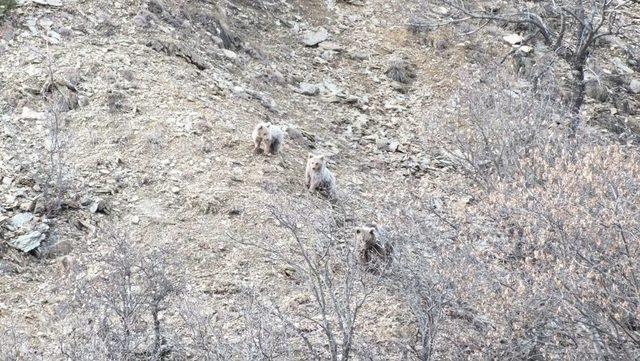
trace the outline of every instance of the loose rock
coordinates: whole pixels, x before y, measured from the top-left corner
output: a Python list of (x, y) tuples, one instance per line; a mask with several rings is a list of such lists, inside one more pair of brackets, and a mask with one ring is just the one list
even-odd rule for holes
[(640, 92), (640, 80), (636, 79), (631, 80), (631, 81), (629, 85), (629, 89), (632, 93), (637, 94), (639, 94)]
[(615, 66), (617, 70), (620, 74), (633, 74), (634, 70), (627, 66), (620, 58), (616, 57), (612, 58), (612, 62)]
[(508, 43), (512, 45), (516, 45), (521, 43), (523, 41), (523, 37), (517, 34), (509, 34), (511, 35), (504, 36), (503, 39), (504, 40)]
[(98, 213), (98, 212), (107, 214), (111, 212), (107, 203), (107, 202), (101, 199), (97, 199), (92, 202), (89, 206), (89, 211), (92, 213)]
[(333, 51), (337, 52), (341, 52), (343, 49), (340, 44), (330, 41), (326, 41), (319, 44), (319, 48), (325, 50)]
[(21, 115), (20, 118), (23, 120), (41, 120), (45, 118), (45, 113), (35, 111), (27, 107), (23, 107)]
[(18, 237), (14, 239), (9, 241), (9, 245), (24, 252), (29, 252), (35, 249), (40, 246), (41, 243), (47, 236), (39, 231), (34, 231), (27, 234)]
[(303, 42), (305, 46), (311, 47), (315, 46), (324, 41), (327, 40), (329, 35), (327, 30), (323, 26), (318, 29), (319, 30), (307, 32), (303, 37)]
[(34, 214), (27, 212), (23, 213), (21, 213), (14, 216), (9, 220), (9, 225), (15, 229), (17, 229), (21, 228), (29, 222), (34, 218)]
[(69, 241), (63, 240), (55, 243), (54, 244), (44, 245), (38, 249), (39, 257), (55, 258), (67, 255), (71, 253), (73, 247)]
[(32, 0), (33, 2), (33, 3), (37, 4), (50, 6), (54, 6), (58, 7), (63, 5), (62, 1), (60, 0)]
[(313, 96), (317, 95), (320, 91), (320, 89), (318, 85), (309, 83), (300, 83), (299, 89), (302, 94), (305, 95), (309, 96)]

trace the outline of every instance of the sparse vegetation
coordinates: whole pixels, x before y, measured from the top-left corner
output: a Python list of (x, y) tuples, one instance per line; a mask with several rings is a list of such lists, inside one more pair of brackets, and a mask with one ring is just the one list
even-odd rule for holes
[(454, 135), (452, 145), (443, 145), (452, 159), (457, 163), (457, 169), (486, 189), (491, 189), (503, 182), (513, 181), (515, 174), (527, 174), (529, 183), (536, 183), (540, 165), (536, 156), (553, 157), (570, 148), (568, 139), (570, 134), (571, 118), (567, 110), (544, 89), (536, 90), (530, 88), (512, 89), (511, 84), (516, 81), (500, 70), (486, 75), (470, 89), (460, 93), (457, 98), (459, 113), (456, 123), (449, 126), (448, 130)]
[(47, 67), (47, 77), (46, 84), (43, 88), (42, 94), (48, 104), (47, 123), (48, 134), (45, 144), (45, 151), (42, 174), (43, 196), (44, 207), (48, 215), (53, 215), (61, 209), (64, 197), (68, 187), (68, 169), (65, 160), (67, 150), (69, 146), (68, 141), (68, 135), (65, 128), (65, 123), (63, 111), (70, 109), (68, 99), (55, 85), (55, 75), (53, 67), (49, 59)]
[(386, 75), (391, 79), (395, 81), (400, 83), (407, 84), (411, 83), (416, 77), (416, 72), (414, 66), (407, 61), (403, 59), (396, 59), (391, 61), (387, 70)]
[(11, 10), (17, 6), (17, 4), (15, 0), (0, 0), (0, 19), (1, 19)]
[[(523, 45), (540, 39), (550, 52), (556, 54), (570, 65), (573, 79), (571, 105), (570, 109), (575, 113), (579, 112), (584, 102), (585, 92), (585, 73), (588, 60), (603, 37), (614, 36), (626, 37), (628, 31), (632, 33), (634, 24), (624, 14), (631, 10), (632, 1), (595, 1), (569, 0), (556, 1), (552, 3), (515, 0), (497, 4), (488, 4), (484, 2), (453, 0), (438, 0), (437, 3), (447, 8), (443, 21), (450, 23), (469, 21), (481, 23), (493, 22), (507, 26), (511, 26), (524, 34), (515, 44)], [(435, 17), (442, 19), (442, 12)]]
[[(319, 208), (314, 210), (311, 204), (300, 205), (288, 204), (284, 207), (274, 206), (271, 213), (290, 239), (292, 251), (286, 246), (282, 248), (272, 247), (273, 241), (268, 234), (265, 243), (243, 242), (249, 246), (263, 251), (280, 262), (286, 267), (284, 273), (302, 283), (305, 292), (297, 296), (301, 305), (297, 311), (290, 311), (271, 301), (270, 312), (281, 322), (283, 327), (293, 331), (290, 337), (298, 338), (300, 346), (292, 347), (294, 352), (300, 347), (310, 359), (350, 360), (363, 346), (356, 343), (358, 320), (365, 304), (375, 289), (378, 282), (366, 279), (367, 276), (357, 264), (354, 248), (347, 245), (340, 245), (340, 228), (331, 213)], [(314, 224), (310, 229), (300, 227), (305, 224)], [(291, 345), (292, 340), (286, 341)]]
[(72, 325), (71, 332), (60, 339), (60, 354), (71, 359), (124, 360), (140, 357), (153, 360), (166, 358), (174, 346), (169, 339), (169, 328), (163, 324), (164, 314), (170, 306), (175, 306), (175, 298), (181, 293), (181, 281), (171, 269), (172, 265), (165, 254), (159, 251), (151, 251), (147, 253), (133, 244), (126, 236), (114, 235), (107, 238), (114, 247), (104, 260), (108, 272), (93, 279), (83, 280), (76, 285), (75, 297), (66, 310), (64, 316)]
[(640, 33), (634, 16), (640, 5), (632, 1), (365, 1), (294, 2), (284, 1), (145, 1), (133, 7), (107, 6), (96, 0), (76, 2), (49, 0), (27, 5), (29, 17), (0, 24), (0, 236), (0, 360), (372, 360), (635, 360), (640, 353), (640, 159), (634, 129), (640, 129), (638, 46)]

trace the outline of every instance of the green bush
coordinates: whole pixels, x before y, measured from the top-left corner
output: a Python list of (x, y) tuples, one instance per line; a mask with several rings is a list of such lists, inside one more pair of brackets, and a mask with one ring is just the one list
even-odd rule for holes
[(15, 8), (17, 4), (15, 0), (0, 0), (0, 18), (7, 14), (11, 9)]

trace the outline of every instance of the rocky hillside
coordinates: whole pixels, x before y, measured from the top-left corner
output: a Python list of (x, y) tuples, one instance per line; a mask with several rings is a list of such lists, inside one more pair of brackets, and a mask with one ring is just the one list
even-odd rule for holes
[[(575, 117), (564, 110), (570, 68), (540, 43), (513, 41), (522, 29), (501, 24), (456, 22), (440, 27), (424, 24), (427, 14), (449, 15), (447, 8), (427, 9), (425, 3), (381, 0), (324, 2), (318, 1), (121, 1), (29, 0), (0, 19), (0, 329), (10, 341), (0, 346), (0, 359), (364, 359), (465, 359), (470, 358), (535, 359), (611, 353), (616, 360), (639, 356), (640, 295), (637, 282), (615, 283), (638, 270), (638, 179), (637, 141), (640, 128), (640, 35), (636, 16), (624, 37), (605, 37), (589, 59), (585, 104), (580, 111), (576, 142)], [(564, 237), (591, 243), (591, 236), (615, 244), (614, 251), (586, 248), (586, 259), (572, 264), (602, 272), (607, 260), (627, 265), (612, 276), (615, 296), (591, 304), (598, 323), (615, 314), (605, 333), (578, 316), (584, 309), (558, 297), (560, 290), (599, 290), (609, 277), (583, 279), (569, 271), (571, 285), (552, 290), (543, 286), (551, 273), (571, 267), (559, 255), (575, 251), (546, 244)], [(381, 225), (396, 245), (394, 262), (412, 267), (374, 272), (361, 268), (355, 228), (368, 223)], [(305, 189), (305, 165), (309, 153), (324, 154), (339, 186), (335, 203)], [(287, 136), (280, 155), (254, 154), (251, 131), (261, 120), (282, 126)], [(608, 220), (612, 213), (619, 216), (620, 234), (578, 227), (580, 219)], [(516, 216), (524, 208), (528, 217), (546, 212), (579, 228), (559, 231), (543, 221)], [(604, 171), (603, 180), (581, 190), (571, 187), (579, 181), (561, 177)], [(528, 208), (562, 193), (551, 185), (596, 197), (586, 202), (570, 195), (535, 210)], [(149, 319), (160, 285), (170, 284), (155, 316)], [(620, 188), (619, 203), (608, 203), (607, 180)], [(141, 294), (129, 309), (115, 306), (124, 295)], [(640, 12), (635, 2), (625, 16)], [(552, 212), (575, 209), (567, 215)]]

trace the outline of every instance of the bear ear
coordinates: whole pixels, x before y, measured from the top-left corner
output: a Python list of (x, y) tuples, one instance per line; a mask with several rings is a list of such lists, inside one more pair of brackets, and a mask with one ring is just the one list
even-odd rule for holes
[(319, 156), (320, 161), (321, 160), (325, 160), (325, 156), (324, 155), (320, 155), (322, 156)]
[(268, 127), (272, 125), (271, 122), (268, 122), (264, 123), (265, 126)]
[(361, 233), (361, 229), (360, 228), (356, 228), (356, 233), (359, 234)]
[(373, 228), (369, 230), (369, 232), (372, 236), (374, 233), (374, 229)]
[(310, 159), (314, 157), (313, 153), (309, 153), (308, 155), (308, 159), (309, 157)]

